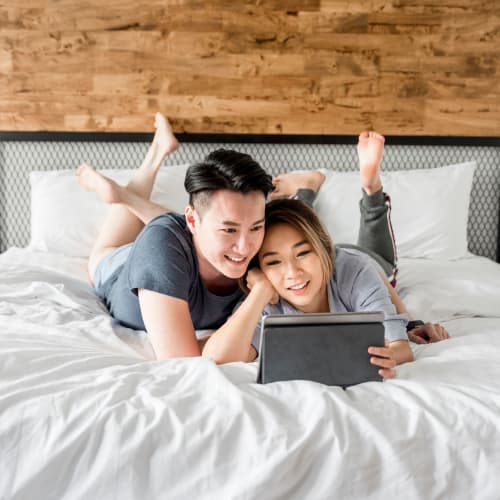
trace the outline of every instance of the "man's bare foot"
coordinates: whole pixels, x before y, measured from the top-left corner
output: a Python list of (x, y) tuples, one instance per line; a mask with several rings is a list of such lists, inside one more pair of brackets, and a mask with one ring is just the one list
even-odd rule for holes
[(94, 167), (88, 164), (83, 164), (77, 169), (78, 183), (86, 190), (96, 193), (104, 202), (109, 204), (118, 203), (122, 201), (120, 193), (123, 188), (114, 181), (96, 171)]
[(372, 131), (368, 132), (362, 132), (359, 136), (357, 148), (359, 161), (361, 184), (366, 193), (370, 195), (382, 189), (382, 183), (380, 177), (380, 168), (384, 147), (385, 140), (383, 136), (375, 132)]
[(178, 149), (179, 144), (173, 132), (170, 124), (166, 117), (158, 111), (155, 115), (155, 126), (156, 130), (151, 144), (147, 154), (140, 168), (143, 172), (150, 171), (157, 172), (166, 156)]
[(273, 180), (273, 184), (275, 188), (270, 195), (270, 199), (273, 199), (296, 196), (298, 189), (310, 189), (317, 193), (325, 178), (324, 174), (319, 171), (311, 171), (309, 172), (292, 172), (278, 175)]
[(159, 112), (155, 113), (155, 125), (156, 131), (154, 136), (153, 143), (156, 143), (159, 153), (165, 156), (173, 152), (178, 149), (179, 145), (178, 141), (173, 133), (171, 126), (168, 120), (164, 115)]

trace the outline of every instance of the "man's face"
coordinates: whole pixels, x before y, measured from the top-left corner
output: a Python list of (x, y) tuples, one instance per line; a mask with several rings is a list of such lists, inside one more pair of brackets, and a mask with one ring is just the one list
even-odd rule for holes
[(186, 208), (186, 219), (193, 235), (193, 239), (198, 255), (201, 276), (206, 279), (216, 278), (221, 274), (227, 278), (236, 279), (244, 275), (251, 260), (257, 253), (262, 243), (264, 235), (265, 197), (262, 192), (256, 191), (245, 194), (233, 192), (228, 190), (216, 191), (212, 196), (209, 207), (200, 215), (191, 207)]

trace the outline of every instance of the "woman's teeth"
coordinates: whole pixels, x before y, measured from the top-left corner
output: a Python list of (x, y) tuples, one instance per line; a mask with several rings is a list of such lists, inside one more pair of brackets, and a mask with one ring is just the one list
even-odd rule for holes
[(290, 290), (299, 290), (305, 288), (307, 286), (308, 282), (307, 282), (305, 283), (304, 283), (296, 285), (289, 287)]

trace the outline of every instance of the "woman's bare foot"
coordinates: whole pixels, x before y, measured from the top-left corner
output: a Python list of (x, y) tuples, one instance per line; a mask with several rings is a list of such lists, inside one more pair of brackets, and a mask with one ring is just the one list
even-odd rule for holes
[(370, 195), (382, 189), (382, 183), (380, 177), (380, 168), (384, 147), (385, 140), (383, 136), (375, 132), (362, 132), (359, 136), (357, 148), (359, 161), (361, 184), (366, 193)]
[(77, 169), (78, 183), (86, 190), (96, 193), (101, 199), (103, 201), (108, 204), (121, 203), (122, 201), (120, 193), (123, 188), (114, 181), (96, 171), (94, 167), (88, 164), (83, 164)]
[(296, 196), (298, 189), (310, 189), (317, 193), (325, 178), (324, 174), (319, 171), (312, 171), (308, 172), (292, 172), (278, 175), (273, 180), (274, 189), (270, 195), (270, 199), (273, 199)]

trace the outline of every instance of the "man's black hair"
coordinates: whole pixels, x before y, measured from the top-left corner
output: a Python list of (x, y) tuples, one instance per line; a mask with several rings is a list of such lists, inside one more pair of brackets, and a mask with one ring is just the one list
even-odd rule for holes
[(245, 194), (256, 191), (261, 191), (266, 198), (268, 194), (273, 189), (272, 178), (250, 155), (232, 150), (218, 149), (208, 154), (202, 161), (190, 166), (187, 171), (184, 184), (186, 190), (189, 194), (189, 203), (199, 209), (201, 205), (206, 206), (215, 191), (226, 190)]

